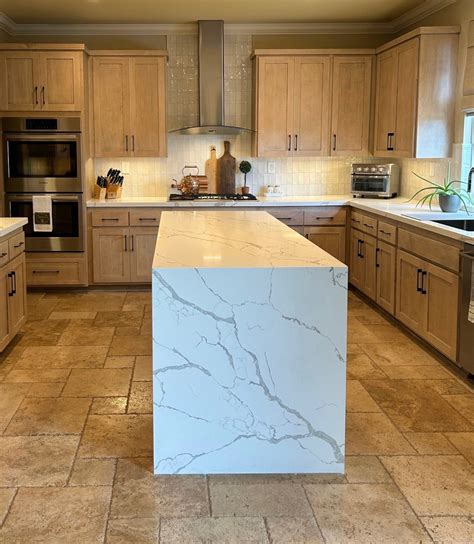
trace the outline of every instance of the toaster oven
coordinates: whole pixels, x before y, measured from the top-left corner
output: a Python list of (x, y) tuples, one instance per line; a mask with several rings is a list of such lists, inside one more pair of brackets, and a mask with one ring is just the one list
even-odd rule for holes
[(400, 169), (398, 165), (393, 163), (387, 164), (353, 164), (351, 171), (351, 192), (354, 197), (371, 197), (392, 198), (398, 195), (400, 184)]

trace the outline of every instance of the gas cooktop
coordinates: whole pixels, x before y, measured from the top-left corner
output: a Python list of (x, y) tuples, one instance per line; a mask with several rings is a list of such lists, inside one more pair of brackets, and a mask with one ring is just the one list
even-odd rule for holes
[(248, 201), (257, 200), (257, 197), (251, 194), (219, 194), (204, 193), (195, 195), (173, 194), (169, 194), (169, 200), (172, 201), (207, 200), (223, 200), (244, 201)]

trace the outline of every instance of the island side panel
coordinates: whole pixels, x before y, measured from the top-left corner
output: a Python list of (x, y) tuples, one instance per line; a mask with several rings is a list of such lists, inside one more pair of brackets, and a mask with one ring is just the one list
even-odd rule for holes
[(335, 268), (318, 267), (263, 269), (157, 269), (153, 271), (153, 375), (154, 419), (154, 469), (156, 474), (267, 473), (344, 473), (347, 300), (347, 267)]

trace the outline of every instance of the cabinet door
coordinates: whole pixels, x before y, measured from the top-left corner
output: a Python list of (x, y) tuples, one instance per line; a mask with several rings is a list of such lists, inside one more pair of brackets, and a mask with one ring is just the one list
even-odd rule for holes
[(44, 111), (79, 111), (82, 109), (83, 97), (83, 84), (82, 53), (78, 52), (56, 51), (41, 52), (41, 67), (42, 75), (41, 79), (40, 98), (41, 109)]
[(26, 319), (26, 275), (25, 256), (24, 253), (13, 260), (8, 266), (9, 271), (12, 276), (13, 284), (13, 290), (12, 295), (8, 299), (8, 308), (10, 335), (15, 335), (20, 329)]
[(396, 268), (396, 251), (395, 247), (381, 241), (378, 242), (376, 260), (377, 282), (376, 301), (379, 305), (388, 312), (393, 315), (395, 311), (395, 290)]
[(388, 156), (394, 152), (389, 151), (391, 140), (390, 135), (395, 133), (396, 120), (397, 92), (397, 56), (393, 48), (382, 53), (377, 56), (377, 74), (376, 97), (375, 130), (374, 154), (380, 156)]
[(334, 257), (342, 262), (345, 262), (345, 243), (346, 231), (345, 227), (305, 227), (305, 234), (309, 240)]
[(395, 156), (400, 157), (414, 157), (415, 149), (415, 132), (417, 113), (418, 71), (419, 39), (415, 38), (399, 46), (395, 49), (397, 57), (397, 83), (396, 116), (394, 143), (395, 152)]
[(362, 287), (362, 291), (369, 297), (374, 300), (376, 299), (376, 255), (377, 241), (375, 237), (365, 234), (361, 237), (363, 242), (361, 251), (364, 269), (364, 281)]
[(94, 123), (94, 156), (99, 157), (121, 157), (130, 155), (130, 108), (129, 79), (129, 59), (122, 57), (94, 57), (93, 62), (93, 101)]
[(368, 154), (369, 142), (370, 104), (372, 72), (372, 57), (358, 57), (354, 56), (342, 57), (335, 56), (333, 62), (332, 120), (332, 130), (331, 155), (336, 156), (352, 155), (356, 153)]
[(456, 360), (457, 350), (457, 335), (459, 284), (459, 279), (457, 275), (434, 265), (426, 263), (424, 268), (425, 272), (424, 285), (423, 283), (427, 308), (426, 309), (424, 328), (424, 336), (433, 346), (452, 360)]
[(330, 72), (331, 62), (328, 56), (295, 57), (294, 100), (294, 126), (292, 146), (294, 155), (303, 156), (329, 156), (329, 117), (330, 95)]
[(293, 113), (294, 96), (293, 92), (294, 82), (294, 59), (290, 57), (263, 57), (258, 60), (258, 75), (257, 124), (257, 155), (261, 157), (282, 157), (292, 155)]
[(157, 227), (138, 227), (130, 229), (130, 253), (131, 259), (130, 263), (131, 269), (131, 281), (139, 283), (150, 283), (152, 275), (152, 266), (158, 231)]
[(139, 157), (149, 157), (166, 156), (166, 100), (165, 59), (157, 57), (139, 57), (130, 59), (131, 136), (130, 148), (133, 155)]
[(362, 291), (365, 279), (365, 269), (364, 262), (361, 256), (361, 245), (363, 234), (357, 230), (351, 229), (350, 240), (350, 250), (349, 279), (350, 283)]
[(426, 303), (426, 297), (422, 294), (421, 287), (421, 275), (425, 261), (403, 251), (399, 250), (397, 255), (396, 308), (396, 316), (400, 321), (422, 336), (425, 325)]
[(95, 228), (93, 231), (93, 265), (94, 281), (100, 283), (122, 283), (130, 281), (130, 253), (129, 228)]
[(5, 51), (0, 54), (1, 62), (0, 94), (1, 110), (8, 111), (31, 111), (39, 109), (39, 98), (40, 72), (39, 53), (24, 51)]
[(8, 309), (9, 293), (11, 293), (12, 281), (9, 275), (10, 271), (7, 267), (0, 269), (0, 352), (8, 345), (10, 338), (9, 320), (8, 318), (9, 314)]

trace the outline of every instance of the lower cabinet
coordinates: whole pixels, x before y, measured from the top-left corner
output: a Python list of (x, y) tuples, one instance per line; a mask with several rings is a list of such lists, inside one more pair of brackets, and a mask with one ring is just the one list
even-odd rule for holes
[(395, 297), (396, 275), (396, 248), (382, 241), (378, 240), (377, 244), (376, 255), (376, 302), (385, 310), (394, 316), (395, 310)]
[(25, 279), (26, 273), (24, 252), (10, 261), (7, 265), (0, 269), (0, 351), (2, 351), (19, 331), (26, 319), (26, 283)]
[(457, 353), (457, 336), (459, 276), (399, 249), (397, 259), (397, 298), (396, 317), (415, 332), (425, 339), (441, 352), (455, 361)]
[(151, 271), (155, 244), (158, 231), (157, 227), (104, 227), (93, 229), (93, 274), (95, 283), (146, 283), (151, 282)]
[(328, 253), (342, 262), (346, 260), (345, 254), (346, 248), (346, 227), (305, 227), (304, 230), (305, 236), (312, 242)]

